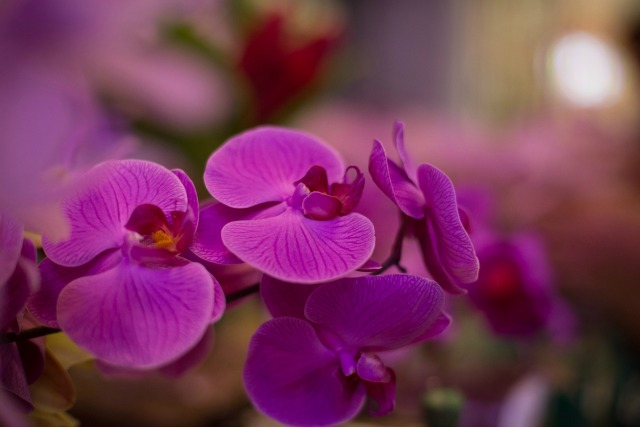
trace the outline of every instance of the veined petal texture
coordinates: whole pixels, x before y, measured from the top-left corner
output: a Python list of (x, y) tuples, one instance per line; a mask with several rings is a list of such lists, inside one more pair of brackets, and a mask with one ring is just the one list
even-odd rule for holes
[(429, 213), (427, 220), (432, 224), (435, 240), (434, 245), (437, 249), (439, 259), (449, 276), (456, 282), (466, 284), (476, 281), (478, 277), (479, 263), (472, 243), (461, 221), (457, 205), (455, 191), (452, 183), (448, 176), (434, 166), (427, 164), (423, 164), (418, 167), (418, 184), (424, 195)]
[(295, 187), (294, 182), (303, 178), (311, 167), (315, 165), (322, 166), (326, 171), (330, 183), (341, 180), (344, 168), (341, 158), (334, 149), (309, 134), (284, 128), (272, 127), (259, 127), (245, 132), (232, 138), (211, 155), (207, 163), (204, 177), (205, 185), (214, 198), (224, 204), (234, 208), (248, 208), (261, 203), (284, 201), (293, 194)]
[(231, 222), (222, 228), (222, 239), (225, 246), (241, 259), (269, 275), (282, 280), (301, 283), (313, 283), (331, 280), (342, 276), (356, 269), (368, 260), (373, 250), (375, 241), (373, 225), (368, 219), (359, 214), (352, 214), (325, 221), (317, 221), (304, 217), (300, 211), (289, 209), (275, 217), (257, 220)]
[(169, 268), (146, 268), (125, 260), (112, 269), (93, 276), (80, 277), (65, 287), (60, 294), (57, 305), (59, 325), (73, 341), (110, 365), (143, 369), (154, 368), (176, 360), (197, 344), (211, 321), (214, 295), (214, 287), (211, 276), (202, 265), (194, 263), (187, 263)]
[(247, 393), (257, 409), (281, 422), (295, 426), (327, 426), (339, 424), (355, 416), (361, 409), (365, 401), (365, 388), (362, 383), (349, 381), (341, 373), (337, 355), (322, 344), (313, 327), (304, 320), (288, 317), (280, 317), (264, 323), (257, 331), (251, 340), (244, 372), (244, 382)]
[(46, 253), (55, 263), (66, 266), (78, 266), (87, 262), (105, 250), (118, 247), (123, 243), (124, 227), (135, 208), (142, 204), (153, 204), (166, 213), (187, 210), (187, 194), (179, 178), (170, 171), (155, 163), (139, 160), (106, 161), (90, 170), (84, 178), (92, 183), (63, 201), (63, 209), (67, 217), (71, 222), (71, 235), (68, 240), (55, 243), (44, 237), (43, 244)]
[(374, 141), (373, 149), (370, 156), (369, 163), (369, 171), (373, 180), (388, 198), (396, 204), (403, 213), (413, 218), (419, 219), (424, 217), (424, 200), (423, 196), (415, 185), (409, 178), (404, 170), (399, 166), (388, 158), (383, 146), (379, 141)]
[(444, 295), (440, 287), (434, 282), (417, 276), (407, 275), (385, 275), (342, 279), (324, 285), (315, 290), (309, 297), (305, 308), (305, 315), (311, 322), (331, 330), (350, 349), (367, 351), (390, 350), (399, 348), (416, 341), (418, 337), (422, 336), (443, 311)]

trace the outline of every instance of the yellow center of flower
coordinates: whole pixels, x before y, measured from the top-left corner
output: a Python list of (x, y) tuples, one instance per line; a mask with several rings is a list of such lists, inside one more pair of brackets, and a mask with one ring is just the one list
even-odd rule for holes
[(165, 232), (161, 230), (156, 230), (158, 231), (153, 232), (151, 236), (155, 246), (159, 248), (164, 249), (174, 246), (175, 243), (171, 236), (170, 236)]

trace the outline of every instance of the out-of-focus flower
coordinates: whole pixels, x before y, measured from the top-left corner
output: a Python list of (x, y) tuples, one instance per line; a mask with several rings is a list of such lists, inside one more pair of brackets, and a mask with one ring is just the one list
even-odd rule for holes
[(492, 331), (499, 335), (514, 338), (530, 338), (546, 330), (555, 338), (562, 341), (570, 338), (574, 331), (575, 319), (566, 306), (554, 292), (551, 270), (542, 241), (534, 232), (523, 232), (507, 237), (501, 237), (484, 232), (477, 235), (474, 242), (482, 267), (477, 281), (469, 292), (469, 299), (484, 315)]
[(356, 416), (361, 409), (367, 396), (376, 402), (370, 411), (376, 415), (385, 415), (393, 410), (395, 403), (395, 373), (385, 365), (378, 352), (398, 349), (427, 339), (443, 331), (449, 323), (449, 318), (442, 312), (444, 295), (436, 283), (415, 276), (403, 275), (386, 275), (344, 279), (319, 285), (301, 286), (284, 282), (265, 276), (261, 285), (261, 293), (268, 308), (275, 318), (262, 325), (252, 338), (244, 373), (244, 381), (248, 395), (259, 410), (281, 422), (298, 426), (325, 426), (338, 424)]
[(287, 21), (291, 19), (291, 15), (281, 14), (277, 11), (273, 11), (260, 18), (248, 34), (238, 61), (238, 68), (247, 77), (255, 107), (255, 119), (257, 123), (263, 123), (271, 119), (307, 92), (317, 83), (326, 62), (328, 58), (336, 46), (339, 38), (339, 33), (329, 31), (311, 36), (303, 43), (297, 42), (287, 29)]
[(218, 202), (203, 209), (199, 228), (191, 249), (198, 256), (208, 261), (220, 263), (237, 263), (243, 261), (276, 278), (302, 283), (326, 281), (345, 275), (366, 263), (374, 248), (374, 229), (369, 219), (352, 211), (359, 201), (364, 183), (362, 173), (356, 168), (348, 168), (345, 174), (342, 161), (335, 151), (317, 139), (307, 134), (282, 128), (266, 127), (248, 131), (229, 140), (209, 158), (205, 173), (205, 186)]
[(402, 167), (389, 159), (381, 143), (376, 140), (370, 157), (369, 170), (373, 180), (384, 193), (388, 197), (396, 204), (403, 214), (403, 220), (419, 242), (425, 264), (430, 274), (448, 293), (466, 293), (460, 285), (473, 283), (477, 278), (479, 266), (472, 244), (463, 224), (467, 216), (460, 215), (452, 182), (443, 172), (429, 164), (422, 164), (416, 167), (406, 150), (404, 144), (404, 124), (397, 122), (394, 128), (395, 145), (403, 163)]
[(194, 7), (186, 2), (137, 0), (131, 1), (99, 1), (89, 4), (79, 0), (63, 0), (44, 5), (37, 1), (8, 1), (0, 12), (0, 60), (3, 77), (7, 68), (30, 69), (67, 84), (85, 81), (93, 88), (127, 102), (129, 108), (141, 110), (166, 122), (178, 125), (190, 125), (216, 119), (224, 112), (226, 100), (222, 86), (195, 58), (162, 45), (157, 34), (159, 25), (174, 16), (178, 11)]
[(195, 189), (189, 178), (180, 170), (170, 171), (154, 163), (132, 160), (105, 162), (88, 171), (85, 177), (91, 185), (65, 199), (62, 206), (71, 224), (71, 238), (60, 242), (53, 242), (45, 237), (42, 242), (48, 258), (41, 263), (42, 289), (29, 300), (29, 310), (43, 323), (52, 327), (60, 327), (75, 342), (110, 365), (141, 369), (151, 369), (175, 361), (200, 341), (209, 324), (219, 319), (224, 308), (224, 300), (218, 283), (201, 265), (190, 262), (180, 255), (188, 249), (198, 224), (198, 204)]

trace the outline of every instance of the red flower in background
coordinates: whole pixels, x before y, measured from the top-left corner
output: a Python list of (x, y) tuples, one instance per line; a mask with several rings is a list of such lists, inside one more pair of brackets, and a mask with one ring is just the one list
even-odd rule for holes
[(293, 102), (298, 100), (316, 84), (330, 55), (338, 44), (340, 35), (327, 33), (314, 36), (301, 43), (297, 42), (287, 29), (286, 17), (273, 12), (265, 17), (249, 32), (237, 66), (247, 76), (255, 107), (255, 122), (260, 123), (266, 122)]

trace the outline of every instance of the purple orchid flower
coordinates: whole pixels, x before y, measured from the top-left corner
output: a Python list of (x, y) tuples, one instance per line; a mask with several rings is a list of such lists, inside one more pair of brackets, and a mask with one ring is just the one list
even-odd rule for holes
[(394, 138), (396, 147), (402, 162), (402, 167), (388, 158), (381, 142), (375, 140), (369, 162), (369, 171), (375, 183), (398, 207), (402, 214), (402, 220), (419, 242), (424, 262), (430, 274), (447, 292), (454, 294), (463, 294), (467, 292), (460, 285), (473, 283), (478, 277), (479, 263), (472, 243), (465, 229), (466, 215), (458, 209), (453, 184), (446, 174), (430, 164), (422, 164), (416, 167), (404, 146), (404, 123), (396, 122), (394, 129)]
[(110, 365), (141, 369), (152, 369), (175, 361), (197, 344), (211, 323), (220, 317), (224, 309), (224, 297), (218, 283), (200, 264), (190, 262), (181, 256), (190, 244), (198, 224), (198, 203), (194, 186), (186, 174), (179, 170), (170, 171), (154, 163), (136, 160), (103, 162), (87, 172), (86, 179), (92, 184), (63, 201), (63, 209), (71, 223), (71, 234), (68, 240), (56, 242), (43, 238), (43, 246), (48, 258), (41, 262), (42, 289), (29, 300), (29, 309), (40, 322), (52, 327), (60, 327), (76, 343)]
[(261, 285), (261, 293), (270, 312), (275, 318), (262, 325), (251, 340), (244, 372), (244, 383), (248, 395), (257, 409), (281, 422), (296, 426), (330, 426), (349, 420), (359, 413), (368, 395), (376, 403), (371, 412), (376, 415), (384, 415), (393, 410), (395, 398), (395, 373), (387, 367), (378, 353), (403, 347), (431, 338), (444, 330), (449, 323), (449, 319), (443, 312), (444, 294), (436, 283), (416, 276), (402, 275), (387, 275), (342, 279), (328, 283), (305, 286), (283, 282), (264, 275)]
[(366, 263), (374, 248), (374, 229), (370, 221), (362, 215), (352, 212), (360, 198), (364, 184), (364, 177), (357, 167), (349, 167), (345, 172), (341, 159), (335, 151), (316, 138), (302, 132), (274, 127), (261, 127), (241, 134), (229, 140), (208, 159), (204, 180), (208, 190), (218, 202), (205, 207), (201, 213), (201, 223), (191, 249), (198, 256), (208, 261), (224, 264), (245, 262), (276, 278), (299, 283), (311, 283), (331, 280), (349, 273)]
[(540, 238), (532, 232), (522, 232), (509, 237), (499, 237), (491, 235), (476, 240), (477, 253), (483, 265), (478, 280), (469, 292), (469, 299), (484, 315), (491, 329), (495, 334), (512, 338), (529, 339), (547, 328), (561, 339), (570, 336), (574, 325), (573, 316), (553, 292), (551, 269)]

